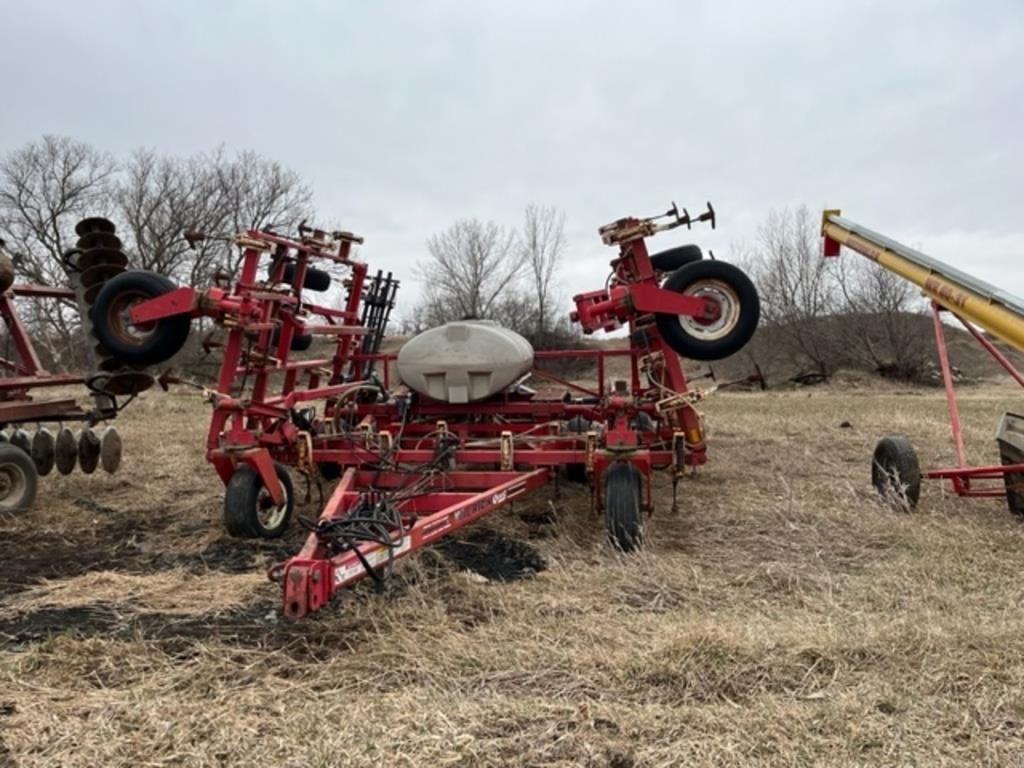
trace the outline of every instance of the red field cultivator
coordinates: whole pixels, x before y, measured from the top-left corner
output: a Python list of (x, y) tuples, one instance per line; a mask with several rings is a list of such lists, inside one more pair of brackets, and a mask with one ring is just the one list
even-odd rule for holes
[[(695, 406), (708, 392), (689, 386), (679, 356), (708, 361), (737, 352), (755, 332), (759, 311), (757, 291), (740, 269), (703, 257), (697, 246), (683, 246), (649, 256), (645, 239), (659, 232), (714, 219), (712, 207), (698, 217), (674, 209), (657, 218), (623, 218), (599, 230), (604, 243), (618, 250), (605, 288), (576, 296), (573, 316), (585, 333), (629, 327), (629, 348), (533, 352), (521, 337), (484, 320), (457, 321), (412, 338), (397, 355), (380, 354), (381, 343), (398, 285), (391, 275), (372, 275), (351, 251), (362, 240), (351, 233), (301, 229), (298, 239), (256, 230), (232, 238), (243, 251), (238, 279), (203, 289), (173, 286), (152, 273), (129, 272), (111, 279), (98, 294), (94, 314), (100, 339), (123, 362), (141, 366), (169, 358), (184, 342), (190, 317), (211, 316), (226, 332), (217, 387), (207, 391), (213, 408), (206, 453), (226, 485), (224, 516), (227, 530), (235, 536), (277, 537), (286, 529), (295, 496), (288, 468), (337, 482), (301, 551), (271, 572), (282, 583), (284, 615), (295, 619), (320, 608), (340, 589), (364, 577), (381, 579), (395, 560), (547, 483), (559, 469), (591, 482), (594, 513), (602, 515), (612, 544), (627, 552), (642, 544), (645, 515), (652, 511), (651, 470), (668, 470), (675, 483), (707, 460), (703, 422)], [(338, 308), (308, 300), (338, 279), (345, 293)], [(588, 363), (597, 380), (586, 384), (561, 372), (568, 361)], [(606, 383), (606, 373), (614, 366), (621, 377)]]

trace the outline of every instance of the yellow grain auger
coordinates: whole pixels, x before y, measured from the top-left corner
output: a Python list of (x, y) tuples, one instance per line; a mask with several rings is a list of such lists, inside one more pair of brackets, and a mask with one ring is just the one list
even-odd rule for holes
[(941, 314), (945, 311), (957, 318), (978, 342), (1020, 386), (1024, 388), (1024, 376), (982, 331), (1004, 342), (1019, 352), (1024, 352), (1024, 300), (945, 263), (842, 217), (838, 209), (825, 209), (822, 218), (825, 257), (839, 256), (842, 245), (868, 258), (880, 266), (919, 286), (931, 304), (934, 332), (945, 392), (957, 462), (955, 467), (921, 471), (916, 453), (908, 439), (901, 435), (886, 436), (878, 442), (873, 457), (872, 482), (884, 498), (911, 509), (919, 499), (921, 478), (948, 479), (956, 495), (993, 497), (1005, 495), (1011, 511), (1024, 517), (1024, 416), (1004, 412), (996, 432), (1001, 465), (971, 466), (967, 463)]

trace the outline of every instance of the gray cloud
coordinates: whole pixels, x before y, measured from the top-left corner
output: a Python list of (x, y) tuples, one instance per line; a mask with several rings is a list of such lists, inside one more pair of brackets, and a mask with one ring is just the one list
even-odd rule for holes
[(612, 253), (597, 240), (596, 227), (621, 215), (656, 213), (674, 199), (695, 209), (711, 198), (720, 212), (720, 231), (694, 233), (694, 239), (726, 257), (732, 243), (752, 242), (757, 225), (774, 206), (842, 206), (845, 215), (1024, 295), (1015, 196), (1024, 178), (1022, 120), (1024, 6), (1017, 2), (786, 2), (390, 2), (37, 2), (0, 0), (0, 71), (4, 71), (0, 152), (51, 132), (71, 135), (121, 155), (140, 145), (182, 155), (215, 147), (252, 148), (295, 169), (312, 182), (322, 214), (368, 236), (363, 254), (371, 263), (410, 276), (427, 236), (465, 215), (516, 224), (528, 202), (556, 205), (568, 213), (572, 261), (565, 275), (566, 294), (599, 286)]

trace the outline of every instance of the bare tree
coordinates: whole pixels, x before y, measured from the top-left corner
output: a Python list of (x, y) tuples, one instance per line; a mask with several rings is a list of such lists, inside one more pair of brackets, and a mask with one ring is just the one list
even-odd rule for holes
[(311, 212), (311, 193), (296, 173), (247, 150), (227, 159), (221, 149), (211, 155), (197, 155), (186, 158), (162, 157), (149, 150), (139, 150), (130, 158), (118, 183), (116, 198), (121, 216), (127, 224), (138, 265), (192, 284), (202, 284), (219, 265), (234, 271), (238, 266), (239, 255), (221, 240), (209, 239), (190, 249), (183, 238), (184, 231), (197, 230), (212, 234), (230, 234), (251, 229), (270, 227), (291, 230)]
[(190, 249), (183, 237), (184, 231), (192, 229), (215, 233), (228, 224), (228, 207), (217, 175), (207, 158), (200, 156), (184, 159), (162, 157), (150, 150), (138, 150), (130, 157), (118, 182), (115, 196), (120, 220), (127, 229), (126, 235), (135, 266), (157, 272), (182, 281), (194, 282), (198, 265), (207, 263), (213, 253), (223, 249), (217, 241), (203, 241), (197, 250)]
[(762, 322), (773, 328), (775, 333), (789, 341), (821, 375), (828, 375), (830, 353), (834, 346), (818, 321), (833, 312), (837, 306), (836, 284), (830, 273), (832, 266), (821, 256), (818, 224), (805, 205), (795, 210), (771, 211), (766, 222), (758, 228), (757, 255), (752, 263), (753, 274), (761, 299)]
[[(45, 136), (39, 140), (10, 153), (0, 161), (0, 235), (17, 255), (16, 266), (18, 273), (28, 281), (45, 285), (63, 285), (67, 276), (62, 254), (75, 243), (74, 226), (78, 219), (109, 208), (111, 185), (116, 168), (114, 158), (85, 144), (66, 137)], [(29, 321), (37, 323), (42, 331), (36, 341), (55, 358), (68, 354), (77, 347), (72, 338), (77, 326), (77, 314), (65, 303), (48, 304), (37, 301), (26, 305)]]
[(843, 350), (861, 364), (868, 366), (887, 377), (909, 380), (921, 378), (931, 355), (931, 348), (922, 337), (923, 324), (920, 317), (923, 306), (912, 283), (879, 266), (859, 257), (840, 259), (836, 279), (842, 298), (841, 315), (838, 319), (837, 330)]
[(552, 311), (555, 300), (554, 280), (565, 246), (565, 237), (564, 233), (565, 215), (552, 207), (543, 207), (531, 204), (526, 209), (524, 226), (520, 242), (530, 278), (530, 288), (534, 296), (534, 327), (531, 335), (535, 343), (543, 343), (553, 332), (557, 323), (553, 321)]
[[(242, 151), (232, 159), (226, 159), (219, 152), (213, 165), (219, 188), (219, 195), (225, 207), (226, 223), (233, 232), (264, 228), (285, 231), (294, 230), (302, 220), (312, 215), (312, 192), (297, 173), (252, 151)], [(227, 265), (231, 271), (237, 270), (240, 255), (234, 254)]]
[(517, 234), (493, 222), (483, 222), (477, 219), (464, 219), (456, 222), (444, 232), (430, 237), (427, 242), (430, 260), (415, 271), (425, 284), (424, 301), (420, 314), (423, 325), (434, 325), (463, 317), (489, 318), (499, 306), (505, 292), (514, 289), (525, 265), (523, 252), (517, 246)]

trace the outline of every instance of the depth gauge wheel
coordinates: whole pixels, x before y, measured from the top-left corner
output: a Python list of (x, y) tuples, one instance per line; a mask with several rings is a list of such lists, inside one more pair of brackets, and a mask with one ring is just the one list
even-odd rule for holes
[(9, 443), (0, 443), (0, 512), (13, 513), (26, 511), (31, 508), (37, 492), (38, 476), (35, 464), (27, 453)]
[(912, 510), (918, 503), (921, 486), (921, 473), (917, 454), (908, 438), (898, 435), (884, 437), (877, 443), (873, 456), (871, 476), (873, 485), (885, 502), (895, 508), (907, 511)]
[(641, 473), (633, 464), (618, 460), (606, 469), (602, 477), (603, 487), (605, 523), (610, 542), (622, 552), (631, 552), (641, 548), (643, 536), (643, 519), (640, 502), (641, 496)]
[(129, 314), (133, 306), (173, 291), (177, 286), (166, 277), (149, 271), (128, 271), (113, 277), (103, 285), (91, 310), (94, 332), (101, 343), (123, 364), (144, 366), (163, 362), (178, 352), (188, 338), (191, 320), (188, 314), (175, 315), (139, 325), (132, 324)]
[(705, 320), (690, 316), (659, 313), (655, 315), (657, 327), (665, 341), (680, 355), (694, 360), (709, 361), (728, 357), (743, 348), (756, 331), (760, 315), (759, 297), (753, 283), (742, 270), (726, 262), (701, 260), (681, 267), (668, 277), (662, 287), (685, 295), (710, 299), (717, 303), (720, 312), (714, 320)]
[(280, 537), (287, 529), (294, 504), (293, 485), (289, 474), (282, 464), (275, 462), (273, 466), (284, 491), (285, 499), (281, 505), (275, 504), (256, 470), (247, 464), (239, 465), (226, 486), (224, 504), (224, 519), (227, 532), (233, 536), (245, 538), (259, 537), (268, 539)]

